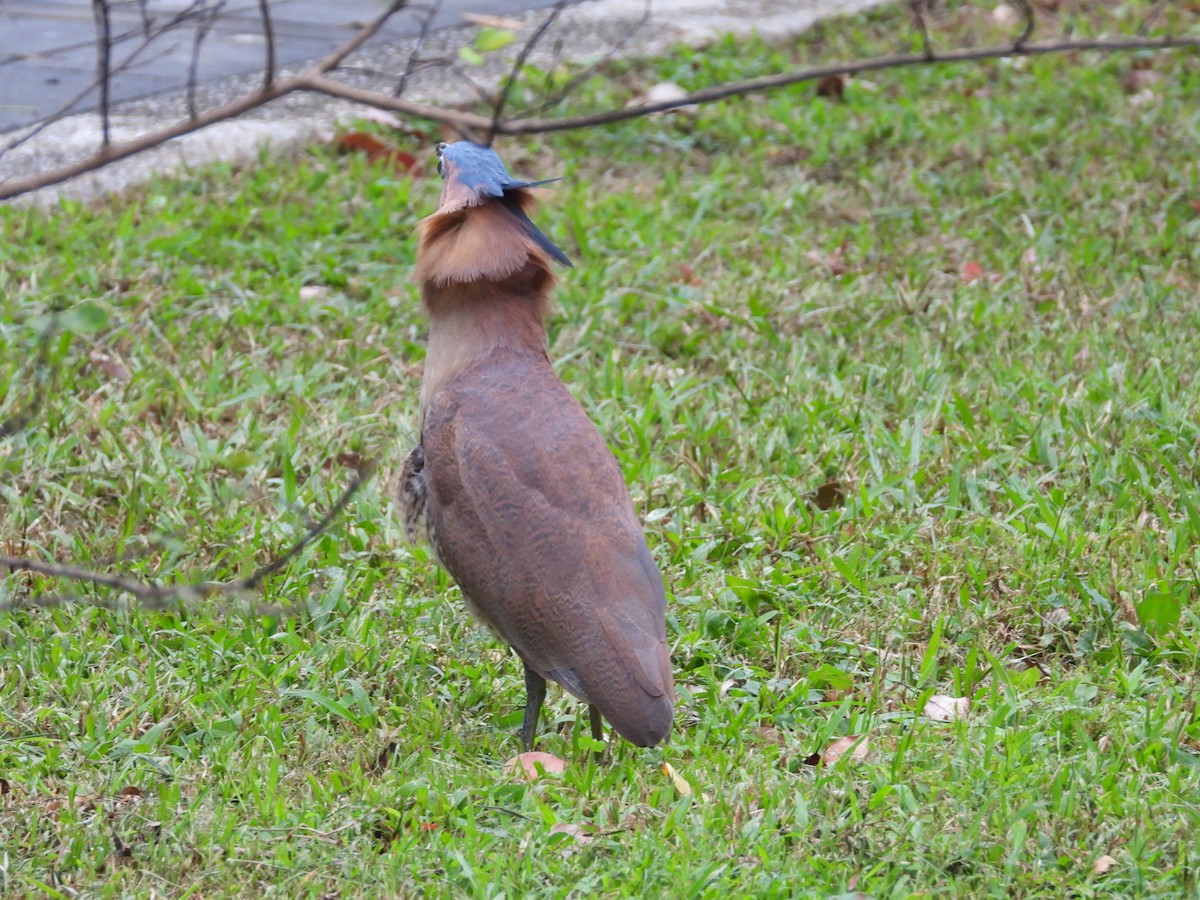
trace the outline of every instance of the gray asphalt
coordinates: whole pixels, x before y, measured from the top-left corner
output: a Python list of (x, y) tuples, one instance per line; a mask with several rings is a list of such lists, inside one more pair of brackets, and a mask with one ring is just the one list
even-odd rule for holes
[[(92, 158), (101, 144), (95, 85), (97, 52), (90, 0), (0, 0), (0, 183), (16, 181)], [(113, 80), (110, 132), (114, 144), (129, 141), (188, 119), (187, 70), (193, 55), (195, 27), (170, 29), (148, 42), (142, 6), (160, 30), (179, 11), (198, 4), (219, 8), (198, 55), (196, 110), (210, 109), (253, 92), (261, 77), (265, 46), (257, 0), (113, 0), (114, 64), (121, 70)], [(583, 0), (569, 7), (531, 57), (532, 64), (554, 67), (562, 58), (593, 59), (619, 49), (624, 56), (664, 54), (681, 43), (700, 45), (721, 35), (757, 32), (782, 40), (829, 16), (858, 11), (889, 0), (652, 0), (650, 21), (645, 20), (647, 0)], [(64, 196), (85, 199), (125, 189), (157, 173), (182, 170), (220, 160), (237, 164), (253, 160), (266, 144), (277, 152), (330, 139), (339, 125), (364, 113), (362, 106), (311, 94), (293, 94), (233, 119), (196, 131), (140, 154), (7, 202), (47, 205)], [(295, 72), (339, 46), (384, 8), (382, 0), (271, 0), (278, 67)], [(501, 14), (520, 20), (518, 41), (528, 38), (553, 0), (440, 0), (437, 25), (420, 52), (421, 58), (453, 58), (478, 30), (462, 20), (462, 12)], [(390, 91), (412, 56), (420, 21), (410, 12), (400, 12), (384, 31), (347, 61), (356, 69), (338, 76), (368, 89)], [(407, 99), (444, 105), (476, 102), (472, 88), (439, 67), (417, 73), (404, 93)], [(470, 75), (483, 86), (494, 85), (508, 70), (504, 51)], [(70, 103), (71, 114), (54, 118)]]
[[(0, 132), (35, 123), (60, 112), (84, 112), (98, 108), (96, 23), (90, 0), (0, 0)], [(111, 81), (112, 101), (117, 102), (177, 91), (186, 87), (200, 17), (147, 40), (147, 19), (138, 0), (115, 0), (110, 21), (113, 40), (112, 61), (123, 68)], [(362, 24), (378, 15), (383, 7), (379, 0), (272, 0), (270, 5), (277, 63), (284, 66), (319, 58), (351, 38)], [(203, 82), (262, 70), (266, 42), (257, 0), (226, 0), (212, 19), (198, 55), (197, 77)], [(431, 25), (437, 30), (462, 23), (462, 12), (501, 14), (550, 6), (553, 0), (442, 0)], [(151, 35), (189, 7), (196, 7), (195, 0), (150, 0), (146, 4)], [(397, 41), (417, 35), (422, 25), (418, 14), (404, 11), (394, 16), (377, 40)], [(208, 0), (207, 5), (217, 10), (217, 0)]]

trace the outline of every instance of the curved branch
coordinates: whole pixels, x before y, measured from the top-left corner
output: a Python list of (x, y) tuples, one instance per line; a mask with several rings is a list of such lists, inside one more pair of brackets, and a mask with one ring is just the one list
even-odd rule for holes
[[(132, 596), (145, 608), (158, 609), (215, 596), (233, 596), (257, 591), (267, 577), (277, 572), (297, 557), (338, 518), (357, 492), (375, 474), (376, 462), (369, 461), (359, 467), (354, 478), (327, 513), (313, 525), (283, 554), (270, 560), (247, 578), (225, 583), (207, 582), (167, 586), (139, 581), (67, 564), (45, 563), (25, 558), (0, 555), (0, 566), (13, 572), (24, 571), (111, 588)], [(40, 596), (0, 602), (0, 612), (18, 608), (56, 606), (72, 603), (84, 603), (112, 608), (116, 606), (115, 602), (67, 596)], [(257, 607), (257, 614), (278, 615), (287, 611), (280, 607)]]
[(91, 172), (113, 161), (127, 158), (209, 125), (230, 119), (296, 91), (310, 91), (447, 125), (463, 133), (519, 135), (573, 130), (618, 122), (684, 107), (762, 92), (840, 74), (849, 75), (924, 64), (929, 65), (1079, 51), (1115, 52), (1141, 49), (1164, 50), (1200, 46), (1200, 36), (1068, 40), (1031, 44), (1012, 43), (994, 47), (948, 51), (929, 57), (925, 53), (892, 55), (854, 63), (845, 63), (788, 72), (703, 89), (673, 100), (576, 116), (553, 118), (522, 118), (494, 123), (491, 117), (414, 102), (338, 82), (327, 74), (378, 31), (390, 16), (407, 5), (407, 0), (395, 0), (387, 10), (346, 44), (307, 71), (197, 116), (121, 144), (109, 145), (91, 158), (26, 177), (0, 183), (0, 200), (8, 199)]
[(1033, 56), (1064, 52), (1089, 51), (1112, 52), (1142, 49), (1165, 50), (1200, 46), (1200, 36), (1153, 39), (1132, 38), (1122, 39), (1094, 39), (1052, 42), (1016, 46), (1011, 44), (995, 47), (944, 52), (927, 59), (924, 54), (891, 55), (857, 63), (839, 64), (762, 77), (700, 90), (672, 100), (572, 117), (518, 119), (497, 124), (497, 133), (512, 135), (546, 133), (584, 128), (623, 121), (656, 113), (770, 90), (840, 74), (847, 75), (924, 64), (942, 64), (1020, 56)]

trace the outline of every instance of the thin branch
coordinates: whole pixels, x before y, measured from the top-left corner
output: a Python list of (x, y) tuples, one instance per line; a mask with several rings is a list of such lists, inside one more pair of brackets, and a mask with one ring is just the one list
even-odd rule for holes
[[(109, 73), (110, 78), (120, 74), (140, 62), (149, 61), (159, 57), (150, 57), (148, 61), (140, 59), (142, 53), (161, 35), (175, 29), (188, 19), (197, 14), (197, 8), (203, 6), (204, 0), (197, 0), (191, 6), (180, 11), (160, 27), (143, 37), (142, 41), (125, 59), (113, 66)], [(33, 138), (40, 133), (68, 115), (73, 108), (89, 94), (100, 86), (102, 78), (98, 77), (61, 106), (58, 110), (16, 139), (11, 141), (0, 149), (0, 158)], [(139, 33), (142, 33), (142, 29), (136, 29), (114, 36), (112, 43), (116, 45)], [(220, 0), (218, 8), (226, 1)]]
[(309, 70), (207, 112), (192, 120), (181, 122), (141, 136), (123, 144), (105, 147), (91, 158), (23, 178), (0, 183), (0, 201), (85, 174), (111, 162), (127, 158), (204, 127), (235, 117), (294, 91), (311, 91), (448, 125), (460, 131), (512, 135), (566, 131), (629, 120), (659, 112), (775, 89), (838, 74), (848, 75), (925, 64), (945, 64), (1010, 57), (1086, 51), (1110, 52), (1200, 47), (1200, 36), (1171, 36), (1160, 38), (1085, 39), (948, 51), (927, 60), (923, 54), (892, 55), (854, 63), (846, 63), (782, 73), (704, 89), (673, 100), (570, 117), (552, 118), (520, 118), (494, 123), (490, 117), (413, 102), (341, 83), (326, 75), (381, 28), (388, 18), (404, 6), (405, 0), (395, 0), (385, 12), (350, 41)]
[(298, 556), (318, 537), (326, 531), (339, 516), (357, 492), (375, 473), (378, 464), (373, 460), (369, 460), (360, 465), (352, 482), (326, 514), (309, 528), (303, 536), (283, 555), (267, 563), (238, 585), (236, 582), (231, 589), (251, 591), (257, 589), (264, 579), (278, 571)]
[[(283, 554), (272, 559), (247, 578), (225, 583), (209, 582), (165, 586), (99, 572), (68, 564), (44, 563), (24, 558), (0, 555), (0, 565), (13, 572), (24, 571), (110, 588), (130, 595), (146, 608), (159, 609), (212, 597), (238, 595), (257, 591), (265, 579), (291, 562), (332, 525), (362, 486), (374, 475), (376, 464), (370, 461), (358, 468), (354, 478), (327, 513)], [(72, 603), (84, 603), (115, 608), (115, 601), (65, 595), (51, 595), (0, 602), (0, 612), (18, 608), (56, 606)], [(272, 615), (283, 611), (280, 607), (263, 607)]]
[(418, 65), (420, 54), (431, 30), (434, 19), (438, 10), (438, 5), (432, 4), (422, 8), (421, 25), (414, 45), (406, 63), (405, 69), (398, 80), (393, 93), (393, 97), (402, 97), (409, 80)]
[(100, 111), (102, 126), (102, 143), (105, 148), (111, 144), (110, 127), (110, 113), (111, 49), (112, 51), (110, 12), (107, 0), (93, 0), (93, 10), (97, 28), (97, 61), (98, 71), (97, 76), (100, 89)]
[(1146, 35), (1156, 22), (1168, 4), (1169, 0), (1158, 0), (1149, 14), (1139, 27), (1137, 33), (1140, 37)]
[(509, 71), (505, 81), (495, 98), (492, 114), (492, 123), (484, 142), (485, 146), (491, 146), (495, 133), (496, 126), (502, 119), (503, 113), (516, 80), (527, 61), (530, 55), (553, 24), (561, 15), (567, 4), (567, 0), (558, 0), (550, 12), (542, 21), (522, 47)]
[(364, 27), (352, 38), (336, 50), (319, 61), (310, 71), (320, 73), (326, 73), (338, 67), (344, 59), (357, 50), (374, 36), (387, 22), (395, 14), (408, 6), (409, 0), (392, 0), (388, 7), (378, 16)]
[(33, 394), (26, 407), (8, 418), (0, 422), (0, 439), (7, 438), (25, 429), (36, 417), (40, 411), (46, 397), (52, 391), (44, 382), (53, 380), (58, 371), (50, 365), (49, 358), (52, 344), (58, 330), (57, 319), (52, 320), (40, 337), (37, 359), (34, 364), (35, 376)]
[(194, 34), (192, 51), (189, 63), (186, 92), (186, 104), (189, 116), (193, 120), (197, 119), (196, 94), (198, 83), (198, 72), (200, 55), (203, 43), (213, 27), (220, 12), (226, 0), (219, 0), (216, 4), (207, 10), (198, 23)]
[[(1089, 51), (1114, 52), (1143, 49), (1164, 50), (1200, 46), (1200, 37), (1180, 36), (1152, 39), (1141, 38), (1089, 39), (993, 47), (950, 51), (938, 54), (931, 61), (919, 54), (892, 55), (854, 63), (845, 63), (777, 74), (703, 89), (673, 100), (570, 117), (554, 118), (523, 118), (500, 123), (496, 132), (508, 135), (547, 133), (585, 128), (618, 122), (679, 108), (775, 89), (839, 74), (848, 75), (925, 64), (945, 64), (1020, 56), (1036, 56), (1056, 53)], [(446, 121), (449, 117), (437, 117), (434, 121)], [(383, 109), (392, 107), (380, 104)]]
[(909, 5), (912, 12), (914, 25), (920, 35), (924, 59), (931, 62), (935, 57), (925, 17), (925, 8), (926, 0), (909, 0)]
[(269, 91), (275, 79), (276, 69), (276, 43), (270, 11), (270, 0), (259, 0), (259, 7), (266, 47), (266, 53), (263, 89)]
[(651, 0), (644, 0), (642, 17), (623, 33), (619, 40), (613, 43), (609, 50), (598, 60), (575, 74), (558, 89), (548, 94), (540, 103), (522, 110), (521, 117), (527, 117), (550, 109), (571, 94), (577, 87), (611, 61), (650, 20), (652, 13)]
[(1036, 23), (1035, 13), (1030, 0), (1014, 0), (1021, 9), (1023, 18), (1023, 29), (1021, 33), (1014, 42), (1013, 46), (1014, 50), (1021, 50), (1032, 36), (1035, 29)]

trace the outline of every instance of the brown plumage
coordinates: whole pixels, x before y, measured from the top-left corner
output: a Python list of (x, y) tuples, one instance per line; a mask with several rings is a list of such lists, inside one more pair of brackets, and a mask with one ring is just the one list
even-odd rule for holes
[(591, 705), (593, 733), (598, 736), (598, 711), (623, 737), (643, 747), (660, 743), (672, 722), (674, 690), (665, 630), (665, 598), (661, 577), (650, 554), (619, 467), (586, 413), (554, 372), (548, 356), (543, 322), (554, 280), (550, 259), (567, 260), (525, 215), (533, 203), (529, 183), (512, 181), (493, 151), (464, 142), (439, 149), (445, 182), (440, 210), (420, 223), (416, 272), (431, 327), (422, 394), (421, 442), (405, 462), (399, 493), (409, 538), (426, 536), (438, 558), (460, 586), (472, 613), (514, 649), (525, 665), (527, 703), (521, 737), (529, 750), (548, 678)]

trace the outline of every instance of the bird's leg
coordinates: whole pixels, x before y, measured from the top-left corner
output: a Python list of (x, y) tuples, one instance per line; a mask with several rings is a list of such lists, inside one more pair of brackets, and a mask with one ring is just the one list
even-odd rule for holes
[(527, 753), (532, 749), (541, 707), (545, 698), (546, 688), (546, 681), (526, 664), (524, 670), (527, 699), (520, 735), (524, 749)]
[(591, 732), (592, 739), (598, 742), (603, 742), (603, 728), (601, 716), (599, 709), (594, 705), (589, 705)]

